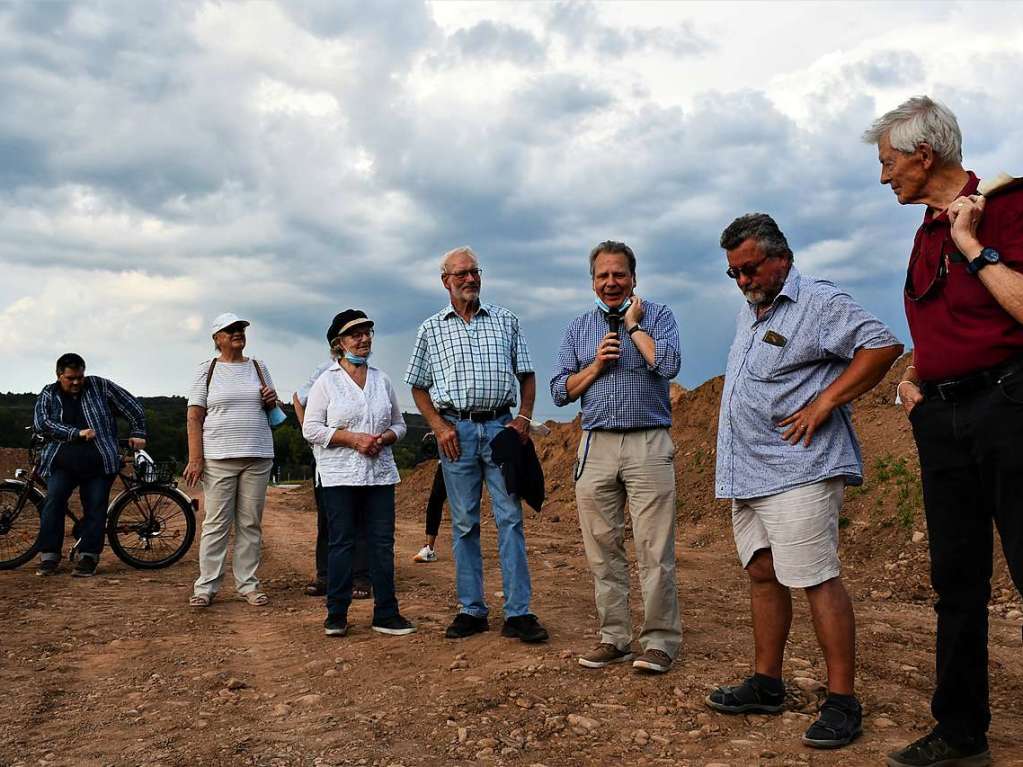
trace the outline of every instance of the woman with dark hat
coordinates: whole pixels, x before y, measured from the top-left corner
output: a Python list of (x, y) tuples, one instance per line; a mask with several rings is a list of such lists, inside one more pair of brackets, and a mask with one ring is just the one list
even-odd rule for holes
[(348, 631), (347, 611), (352, 600), (353, 558), (358, 529), (365, 530), (369, 569), (374, 598), (372, 629), (383, 634), (401, 635), (415, 632), (415, 627), (400, 614), (394, 586), (394, 486), (401, 480), (390, 447), (407, 432), (393, 386), (385, 373), (367, 364), (372, 347), (374, 322), (361, 310), (349, 309), (337, 316), (339, 327), (330, 348), (336, 362), (321, 375), (309, 393), (302, 433), (310, 443), (319, 447), (316, 472), (329, 525), (326, 635), (343, 637)]

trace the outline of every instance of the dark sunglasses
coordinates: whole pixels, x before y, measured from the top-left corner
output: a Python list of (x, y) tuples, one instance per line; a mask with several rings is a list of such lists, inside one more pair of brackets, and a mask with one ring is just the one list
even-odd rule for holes
[(730, 279), (737, 280), (742, 275), (751, 278), (755, 276), (759, 268), (765, 260), (772, 256), (766, 255), (755, 262), (744, 265), (740, 267), (730, 267), (726, 270), (726, 274)]
[(960, 253), (949, 235), (942, 244), (942, 254), (939, 258), (935, 273), (926, 288), (919, 292), (915, 291), (912, 281), (912, 274), (913, 258), (908, 268), (904, 288), (904, 295), (910, 301), (915, 303), (924, 299), (940, 290), (948, 275), (950, 262), (966, 262), (965, 257)]
[(238, 333), (245, 334), (247, 326), (243, 324), (239, 323), (225, 327), (221, 332), (232, 334)]

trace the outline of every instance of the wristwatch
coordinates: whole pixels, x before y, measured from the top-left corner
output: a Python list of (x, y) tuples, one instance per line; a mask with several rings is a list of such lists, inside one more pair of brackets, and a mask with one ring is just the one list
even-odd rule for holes
[(990, 264), (996, 264), (1001, 262), (1001, 256), (995, 249), (988, 247), (984, 247), (976, 258), (967, 265), (966, 269), (969, 274), (976, 275), (981, 269)]
[(643, 330), (640, 324), (638, 323), (627, 330), (627, 334), (631, 336), (635, 332)]

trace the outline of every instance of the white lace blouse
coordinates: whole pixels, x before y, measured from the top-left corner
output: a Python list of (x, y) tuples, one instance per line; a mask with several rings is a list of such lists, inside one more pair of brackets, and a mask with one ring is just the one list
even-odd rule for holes
[(317, 481), (324, 487), (398, 484), (400, 479), (390, 446), (384, 447), (376, 457), (366, 456), (351, 448), (328, 444), (337, 429), (380, 435), (390, 429), (400, 439), (406, 434), (406, 427), (397, 398), (388, 376), (374, 367), (368, 367), (365, 388), (360, 388), (336, 361), (318, 379), (309, 393), (303, 426), (303, 436), (312, 445), (316, 462)]

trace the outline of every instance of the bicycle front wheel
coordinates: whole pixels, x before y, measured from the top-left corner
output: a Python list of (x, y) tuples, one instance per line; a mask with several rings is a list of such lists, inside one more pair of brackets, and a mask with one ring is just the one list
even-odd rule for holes
[(138, 569), (157, 569), (166, 567), (180, 560), (189, 549), (194, 539), (196, 523), (193, 509), (181, 495), (167, 488), (156, 486), (135, 488), (118, 499), (108, 513), (107, 533), (111, 548), (118, 557), (127, 564)]
[(14, 483), (8, 484), (0, 484), (0, 570), (16, 568), (32, 559), (38, 551), (42, 504), (38, 496), (30, 491), (26, 492), (23, 486)]

